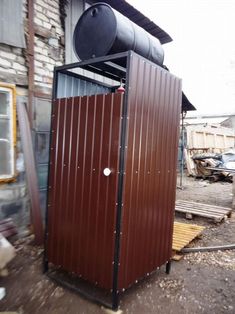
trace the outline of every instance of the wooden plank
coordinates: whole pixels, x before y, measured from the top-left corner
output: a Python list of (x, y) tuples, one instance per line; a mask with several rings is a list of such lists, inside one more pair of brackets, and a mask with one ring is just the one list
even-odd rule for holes
[[(189, 212), (195, 215), (203, 217), (210, 218), (214, 219), (214, 218), (218, 219), (222, 218), (221, 219), (225, 216), (216, 215), (208, 214), (202, 212), (196, 211), (191, 211)], [(188, 211), (183, 209), (177, 209), (177, 212), (188, 213)]]
[(227, 210), (215, 208), (214, 209), (209, 207), (208, 208), (206, 207), (195, 206), (191, 206), (187, 204), (181, 203), (183, 204), (176, 204), (176, 206), (181, 207), (189, 208), (193, 209), (197, 209), (203, 211), (203, 210), (208, 212), (219, 213), (219, 214), (226, 213), (230, 212), (232, 210)]
[(184, 247), (189, 244), (192, 240), (199, 236), (201, 233), (205, 228), (204, 227), (193, 224), (187, 224), (178, 222), (174, 222), (173, 237), (173, 245), (172, 247), (175, 252), (179, 251)]
[(13, 222), (12, 218), (8, 218), (6, 219), (0, 220), (0, 226), (5, 224), (8, 223), (13, 223)]
[(183, 257), (183, 255), (176, 254), (172, 256), (172, 260), (177, 261), (181, 260)]
[(231, 208), (219, 206), (217, 205), (213, 205), (196, 202), (190, 201), (181, 200), (177, 200), (176, 203), (177, 205), (178, 203), (181, 204), (183, 203), (188, 204), (194, 206), (202, 206), (208, 208), (217, 209), (221, 209), (221, 210), (223, 209), (227, 211), (233, 210)]
[(175, 222), (175, 226), (174, 224), (175, 228), (176, 228), (184, 230), (201, 230), (202, 227), (194, 224), (183, 223), (179, 223)]
[(39, 245), (43, 244), (44, 237), (43, 236), (43, 228), (41, 212), (40, 208), (39, 193), (38, 180), (37, 176), (36, 169), (34, 154), (32, 140), (30, 126), (27, 111), (24, 103), (18, 101), (17, 107), (19, 127), (20, 126), (21, 139), (24, 156), (25, 167), (29, 193), (31, 204), (31, 217), (34, 229), (35, 239), (35, 244)]
[(220, 222), (221, 221), (227, 216), (231, 215), (232, 209), (218, 206), (216, 205), (211, 205), (200, 203), (181, 200), (177, 200), (176, 202), (175, 211), (183, 213), (212, 219), (216, 222)]
[(208, 208), (196, 206), (192, 207), (186, 204), (179, 204), (175, 206), (182, 208), (186, 208), (190, 210), (196, 210), (203, 211), (209, 213), (213, 213), (221, 215), (222, 214), (227, 214), (232, 211), (230, 210), (231, 211), (226, 210), (225, 212), (225, 210), (221, 210)]
[(178, 211), (180, 210), (188, 213), (199, 213), (204, 214), (202, 213), (209, 215), (214, 216), (212, 217), (216, 216), (220, 217), (226, 215), (226, 213), (214, 213), (210, 211), (201, 210), (197, 209), (193, 209), (185, 207), (180, 207), (182, 206), (176, 208), (177, 212)]
[(217, 215), (219, 216), (228, 214), (230, 212), (218, 212), (214, 211), (214, 212), (210, 210), (195, 208), (191, 208), (186, 206), (182, 206), (180, 205), (181, 206), (176, 206), (177, 210), (179, 209), (186, 210), (191, 213), (192, 211), (197, 212), (203, 213), (203, 212), (207, 214)]

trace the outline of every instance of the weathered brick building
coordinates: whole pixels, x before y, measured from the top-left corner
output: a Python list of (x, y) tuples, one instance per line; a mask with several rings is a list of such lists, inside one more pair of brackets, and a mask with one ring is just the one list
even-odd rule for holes
[[(32, 131), (36, 155), (40, 189), (40, 197), (42, 208), (45, 208), (46, 188), (47, 164), (46, 147), (49, 140), (49, 123), (50, 101), (54, 67), (64, 63), (65, 50), (64, 47), (64, 31), (62, 24), (60, 1), (54, 0), (37, 0), (33, 1), (19, 0), (11, 0), (7, 1), (1, 1), (0, 6), (3, 18), (0, 24), (2, 30), (5, 36), (0, 36), (0, 82), (5, 83), (0, 90), (4, 96), (8, 90), (8, 84), (14, 84), (16, 87), (16, 102), (23, 102), (27, 104), (28, 110), (31, 115)], [(17, 135), (15, 141), (11, 131), (11, 120), (15, 119), (14, 115), (8, 117), (7, 134), (0, 134), (1, 155), (0, 180), (0, 219), (12, 216), (22, 231), (29, 220), (29, 210), (30, 206), (27, 191), (27, 187), (24, 173), (23, 156), (21, 152), (20, 136), (18, 128), (12, 133)], [(15, 148), (14, 143), (10, 143), (7, 147), (2, 145), (6, 140), (10, 142), (16, 142)], [(11, 154), (13, 158), (9, 159), (7, 150), (11, 148), (13, 146)], [(6, 122), (0, 115), (0, 125)], [(15, 170), (7, 173), (6, 168), (10, 168)], [(11, 112), (10, 107), (5, 112)], [(5, 106), (2, 102), (0, 106)], [(14, 165), (9, 165), (9, 163), (14, 163)]]

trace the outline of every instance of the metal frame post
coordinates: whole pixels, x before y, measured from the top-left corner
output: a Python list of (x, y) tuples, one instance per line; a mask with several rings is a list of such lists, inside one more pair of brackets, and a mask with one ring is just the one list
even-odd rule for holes
[[(113, 310), (117, 310), (119, 303), (118, 280), (119, 257), (120, 245), (121, 214), (122, 206), (122, 198), (123, 182), (125, 158), (125, 147), (127, 123), (127, 115), (128, 93), (128, 85), (130, 62), (130, 56), (132, 52), (121, 53), (106, 57), (98, 58), (76, 63), (57, 67), (54, 70), (54, 75), (52, 96), (51, 117), (51, 124), (52, 122), (53, 102), (57, 96), (58, 74), (63, 73), (70, 75), (68, 71), (69, 69), (78, 68), (92, 64), (115, 60), (115, 59), (126, 58), (127, 62), (126, 73), (126, 90), (123, 101), (121, 133), (121, 149), (119, 163), (118, 192), (118, 200), (116, 220), (116, 226), (115, 243), (114, 254), (113, 277), (112, 292), (111, 297), (112, 299), (111, 304), (109, 304), (70, 284), (54, 276), (50, 271), (48, 262), (47, 249), (48, 227), (48, 213), (49, 189), (50, 167), (50, 157), (49, 160), (47, 188), (47, 204), (45, 226), (45, 245), (43, 261), (43, 272), (47, 274), (50, 278), (60, 284), (65, 286), (70, 289), (74, 290), (87, 299), (104, 306)], [(50, 144), (51, 146), (52, 129), (50, 129)], [(76, 74), (71, 72), (71, 76)]]
[(121, 136), (121, 143), (119, 165), (118, 191), (117, 196), (117, 203), (116, 228), (115, 241), (114, 258), (113, 277), (112, 300), (112, 309), (117, 311), (119, 304), (118, 278), (120, 262), (119, 264), (120, 250), (120, 243), (121, 221), (123, 202), (123, 185), (125, 170), (125, 153), (126, 149), (125, 149), (127, 137), (127, 125), (128, 105), (129, 83), (130, 62), (131, 56), (131, 52), (129, 52), (127, 59), (126, 81), (124, 98), (123, 103), (122, 117)]

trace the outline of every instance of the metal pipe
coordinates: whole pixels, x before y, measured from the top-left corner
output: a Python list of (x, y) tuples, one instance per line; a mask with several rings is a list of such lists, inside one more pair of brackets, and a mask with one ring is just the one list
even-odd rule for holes
[(184, 134), (184, 120), (186, 116), (186, 113), (188, 112), (183, 112), (182, 110), (181, 115), (181, 121), (182, 119), (181, 124), (181, 156), (180, 173), (180, 187), (182, 190), (183, 186), (183, 178), (184, 162), (184, 139), (185, 141)]
[(34, 28), (34, 0), (28, 0), (28, 34), (29, 32), (28, 41), (28, 57), (29, 61), (28, 72), (28, 113), (30, 126), (32, 129), (33, 117), (33, 111), (32, 107), (33, 107), (34, 87), (34, 37), (35, 33)]
[(184, 248), (180, 251), (183, 253), (187, 253), (200, 252), (208, 252), (222, 250), (228, 250), (235, 249), (235, 244), (230, 244), (228, 245), (217, 246), (205, 247), (198, 247), (188, 248)]

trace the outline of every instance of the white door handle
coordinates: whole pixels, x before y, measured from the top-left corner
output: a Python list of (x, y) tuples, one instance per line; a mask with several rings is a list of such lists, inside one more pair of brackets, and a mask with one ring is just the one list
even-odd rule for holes
[(105, 168), (103, 171), (103, 173), (105, 176), (109, 176), (111, 174), (111, 170), (109, 168)]

